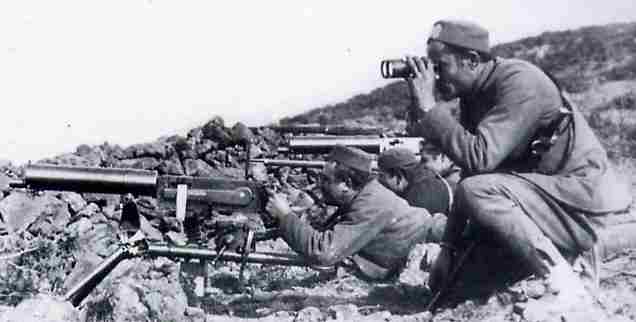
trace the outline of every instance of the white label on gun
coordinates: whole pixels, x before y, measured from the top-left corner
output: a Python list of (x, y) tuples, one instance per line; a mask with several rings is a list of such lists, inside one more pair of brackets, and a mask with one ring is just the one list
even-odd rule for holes
[(186, 184), (179, 184), (177, 185), (176, 208), (176, 216), (179, 222), (183, 222), (185, 220), (186, 210), (187, 196), (187, 192), (188, 188)]

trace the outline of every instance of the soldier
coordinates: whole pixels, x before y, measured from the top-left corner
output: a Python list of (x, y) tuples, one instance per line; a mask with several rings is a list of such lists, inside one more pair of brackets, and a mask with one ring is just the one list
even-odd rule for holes
[(425, 157), (421, 162), (411, 150), (404, 148), (394, 148), (383, 151), (378, 158), (379, 180), (384, 186), (393, 191), (398, 195), (406, 200), (412, 206), (426, 209), (432, 214), (440, 213), (449, 214), (453, 200), (453, 192), (456, 182), (448, 180), (441, 176), (439, 172), (432, 168)]
[[(586, 296), (580, 281), (562, 255), (571, 258), (594, 249), (598, 238), (591, 222), (594, 216), (610, 214), (626, 210), (632, 199), (626, 186), (619, 184), (605, 151), (581, 114), (561, 92), (557, 84), (539, 68), (523, 60), (495, 58), (490, 55), (488, 31), (472, 22), (444, 20), (435, 23), (427, 44), (428, 63), (420, 58), (406, 57), (407, 62), (415, 74), (406, 79), (412, 98), (410, 129), (439, 147), (463, 172), (464, 179), (460, 182), (456, 192), (454, 208), (449, 217), (442, 244), (443, 248), (431, 272), (430, 286), (437, 289), (446, 278), (455, 258), (455, 251), (468, 219), (511, 250), (537, 277), (542, 278), (558, 295)], [(459, 97), (460, 119), (456, 120), (447, 108), (455, 103), (450, 101)]]
[(332, 151), (321, 175), (321, 186), (326, 204), (337, 206), (337, 221), (325, 230), (317, 230), (293, 214), (287, 201), (280, 195), (272, 195), (266, 207), (267, 211), (278, 220), (282, 237), (293, 250), (307, 257), (311, 264), (330, 266), (348, 259), (358, 276), (372, 280), (385, 279), (395, 276), (404, 265), (412, 247), (421, 242), (429, 242), (441, 237), (443, 226), (439, 221), (445, 221), (445, 217), (441, 215), (434, 217), (425, 209), (408, 206), (408, 203), (374, 179), (371, 170), (372, 159), (370, 155), (358, 149), (337, 145)]

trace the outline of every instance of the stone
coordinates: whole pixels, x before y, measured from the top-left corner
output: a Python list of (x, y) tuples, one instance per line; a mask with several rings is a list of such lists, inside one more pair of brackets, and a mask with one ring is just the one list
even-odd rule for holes
[(171, 243), (177, 246), (185, 246), (187, 243), (187, 238), (185, 234), (174, 231), (169, 231), (166, 235), (166, 236)]
[(140, 216), (140, 222), (141, 228), (140, 226), (141, 231), (145, 233), (147, 240), (152, 241), (163, 241), (163, 235), (157, 228), (153, 227), (149, 221), (143, 216)]
[(141, 158), (120, 160), (117, 165), (117, 167), (124, 168), (144, 169), (147, 170), (154, 170), (159, 167), (160, 162), (156, 158), (152, 157), (143, 157)]
[(84, 217), (79, 218), (79, 219), (68, 226), (67, 226), (65, 230), (69, 235), (74, 236), (86, 236), (93, 228), (93, 223), (88, 219)]
[(34, 196), (22, 191), (15, 191), (0, 202), (0, 212), (9, 232), (18, 232), (23, 231), (37, 223), (40, 227), (32, 227), (36, 231), (41, 229), (48, 232), (58, 229), (50, 226), (53, 224), (59, 225), (60, 230), (67, 224), (70, 219), (70, 215), (68, 209), (64, 203), (56, 198), (51, 194), (43, 194), (38, 196)]
[(258, 158), (262, 157), (266, 154), (266, 150), (265, 150), (258, 145), (254, 144), (252, 144), (250, 148), (250, 159)]
[(76, 217), (80, 217), (91, 218), (95, 216), (100, 210), (98, 205), (94, 203), (90, 203), (85, 207), (77, 213)]
[(159, 165), (157, 168), (159, 174), (172, 175), (184, 175), (184, 170), (180, 160), (177, 155), (172, 155), (169, 159), (161, 160)]
[(88, 203), (94, 203), (100, 207), (112, 206), (120, 204), (120, 196), (115, 194), (95, 193), (84, 193), (83, 196), (84, 200)]
[(189, 139), (193, 139), (194, 142), (201, 142), (203, 138), (203, 132), (201, 127), (196, 127), (187, 132), (187, 138)]
[(72, 306), (71, 303), (62, 301), (49, 295), (40, 294), (35, 297), (23, 301), (17, 306), (4, 312), (0, 317), (0, 322), (81, 322), (79, 311)]
[(206, 322), (206, 315), (204, 309), (188, 306), (185, 311), (184, 314), (191, 322)]
[(199, 158), (204, 158), (207, 153), (214, 150), (218, 149), (218, 143), (209, 139), (204, 139), (199, 143), (197, 144), (195, 150)]
[(317, 308), (315, 307), (310, 306), (305, 308), (298, 312), (297, 316), (295, 317), (294, 322), (318, 322), (325, 321), (326, 319), (322, 312)]
[(93, 150), (89, 145), (85, 144), (80, 144), (82, 145), (77, 146), (75, 153), (76, 155), (80, 156), (84, 156), (89, 154), (93, 152)]
[(147, 321), (151, 316), (153, 320), (162, 321), (192, 321), (185, 314), (188, 307), (184, 291), (179, 281), (179, 264), (165, 258), (152, 260), (153, 259), (134, 258), (121, 262), (100, 284), (95, 291), (90, 294), (83, 304), (89, 312), (86, 319), (88, 321), (104, 320), (117, 321)]
[(59, 155), (58, 156), (37, 161), (36, 163), (40, 163), (58, 165), (83, 166), (96, 167), (100, 165), (102, 160), (95, 155), (91, 154), (84, 156), (79, 156), (72, 153), (65, 154)]
[(231, 132), (232, 138), (234, 143), (237, 144), (243, 144), (247, 142), (251, 142), (253, 141), (255, 137), (253, 133), (247, 126), (240, 122), (238, 122), (232, 127)]
[(250, 173), (253, 179), (260, 182), (265, 182), (270, 179), (269, 178), (267, 171), (267, 167), (262, 163), (258, 162), (260, 163), (252, 163), (250, 166)]
[(164, 144), (160, 142), (155, 142), (151, 143), (134, 144), (124, 149), (124, 154), (128, 159), (141, 158), (148, 157), (158, 159), (164, 159), (166, 156), (166, 148)]
[(202, 126), (203, 138), (209, 139), (218, 143), (221, 148), (231, 145), (233, 143), (233, 139), (231, 135), (224, 126), (224, 121), (220, 118), (214, 118)]
[(186, 175), (191, 176), (214, 177), (227, 177), (224, 173), (219, 170), (212, 167), (204, 161), (199, 159), (194, 160), (192, 159), (188, 159), (184, 161), (184, 166)]
[(151, 197), (143, 196), (136, 199), (137, 208), (140, 215), (144, 216), (149, 219), (158, 217), (158, 203), (156, 199)]
[(331, 318), (341, 321), (352, 321), (356, 319), (360, 315), (357, 306), (351, 304), (347, 304), (345, 305), (336, 305), (329, 307), (328, 312)]
[(383, 310), (385, 311), (381, 311), (370, 314), (366, 316), (365, 315), (365, 320), (374, 321), (388, 321), (391, 319), (392, 315), (389, 311)]
[(68, 191), (70, 192), (60, 192), (58, 196), (59, 199), (67, 203), (72, 216), (75, 215), (87, 206), (87, 203), (79, 193)]
[(432, 266), (432, 264), (440, 251), (438, 244), (428, 243), (421, 243), (414, 246), (409, 253), (406, 264), (399, 276), (399, 282), (405, 285), (415, 287), (425, 287), (428, 280), (428, 272)]
[(0, 173), (0, 192), (2, 192), (2, 194), (0, 194), (0, 198), (1, 198), (5, 195), (3, 194), (10, 192), (11, 188), (10, 189), (9, 184), (13, 179), (4, 173)]

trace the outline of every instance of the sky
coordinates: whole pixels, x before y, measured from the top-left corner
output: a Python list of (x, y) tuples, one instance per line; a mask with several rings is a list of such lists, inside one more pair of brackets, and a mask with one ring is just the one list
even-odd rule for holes
[(80, 144), (92, 145), (107, 142), (124, 146), (154, 140), (163, 135), (186, 134), (188, 129), (203, 124), (215, 115), (221, 115), (229, 127), (239, 120), (248, 125), (262, 125), (318, 107), (339, 102), (390, 83), (380, 77), (380, 60), (424, 53), (426, 39), (434, 21), (445, 18), (471, 19), (490, 30), (492, 44), (511, 41), (543, 32), (569, 29), (590, 25), (636, 21), (636, 1), (632, 0), (538, 0), (442, 1), (272, 0), (268, 1), (124, 0), (93, 1), (85, 0), (0, 0), (0, 158), (19, 164), (73, 151)]

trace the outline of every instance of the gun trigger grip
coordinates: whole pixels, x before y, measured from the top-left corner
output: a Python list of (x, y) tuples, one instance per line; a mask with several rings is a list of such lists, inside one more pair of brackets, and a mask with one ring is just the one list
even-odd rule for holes
[(179, 222), (182, 223), (184, 222), (186, 213), (187, 198), (188, 194), (187, 192), (188, 188), (186, 184), (178, 184), (177, 186), (176, 205), (176, 217)]

